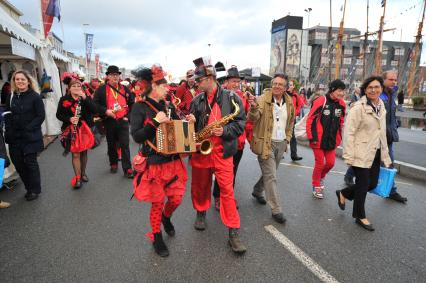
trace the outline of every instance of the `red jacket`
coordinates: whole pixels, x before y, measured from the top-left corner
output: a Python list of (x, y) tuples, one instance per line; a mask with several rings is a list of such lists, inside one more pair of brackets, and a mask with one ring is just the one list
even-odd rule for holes
[[(244, 132), (238, 137), (238, 142), (237, 140), (238, 146), (238, 150), (243, 150), (245, 145), (245, 141), (247, 136), (247, 131), (248, 127), (250, 129), (252, 128), (252, 124), (249, 125), (248, 121), (247, 119)], [(247, 115), (250, 105), (248, 101), (248, 96), (247, 98), (246, 94), (239, 90), (236, 91), (236, 92), (240, 98), (241, 98), (245, 113)]]
[(300, 112), (301, 109), (304, 104), (303, 100), (299, 94), (294, 90), (294, 91), (288, 94), (291, 96), (293, 104), (295, 111), (295, 115), (298, 116), (299, 116)]
[(326, 150), (334, 149), (340, 145), (342, 138), (342, 131), (344, 123), (345, 111), (346, 105), (343, 99), (337, 100), (332, 100), (328, 93), (326, 96), (320, 96), (314, 100), (306, 121), (306, 130), (310, 145), (311, 148), (320, 148)]
[(176, 90), (176, 97), (180, 99), (181, 101), (178, 107), (185, 115), (188, 114), (189, 114), (190, 104), (193, 98), (193, 96), (191, 93), (190, 89), (185, 84), (181, 84)]

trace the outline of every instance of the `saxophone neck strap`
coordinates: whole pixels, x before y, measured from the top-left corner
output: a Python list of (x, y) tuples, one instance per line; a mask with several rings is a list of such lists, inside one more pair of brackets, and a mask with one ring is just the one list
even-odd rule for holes
[[(142, 102), (149, 106), (155, 113), (157, 113), (159, 112), (158, 109), (153, 106), (150, 102), (145, 100), (145, 101)], [(157, 152), (158, 152), (158, 150), (156, 146), (149, 140), (148, 139), (144, 142), (148, 145), (154, 150)]]

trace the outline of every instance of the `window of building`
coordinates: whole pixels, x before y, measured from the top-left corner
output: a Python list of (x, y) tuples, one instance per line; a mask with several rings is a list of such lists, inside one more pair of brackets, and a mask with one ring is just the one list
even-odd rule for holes
[(383, 60), (382, 61), (382, 66), (387, 65), (387, 60), (385, 59)]
[(398, 61), (392, 60), (391, 62), (391, 66), (394, 67), (398, 66)]
[(347, 55), (352, 55), (352, 53), (353, 53), (351, 48), (347, 47), (348, 48), (344, 48), (344, 54)]
[(343, 64), (348, 65), (349, 65), (353, 62), (352, 61), (351, 59), (353, 58), (344, 58), (343, 60)]

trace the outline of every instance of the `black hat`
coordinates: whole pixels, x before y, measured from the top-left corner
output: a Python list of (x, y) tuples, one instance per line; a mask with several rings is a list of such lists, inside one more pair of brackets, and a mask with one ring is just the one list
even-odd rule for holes
[(243, 76), (240, 76), (239, 72), (236, 66), (234, 65), (232, 65), (230, 69), (227, 70), (227, 74), (226, 79), (235, 78), (245, 79), (244, 78)]
[(345, 84), (342, 80), (338, 79), (335, 80), (329, 83), (329, 91), (330, 93), (338, 89), (346, 90), (344, 89), (346, 89), (346, 85)]
[(109, 65), (111, 66), (108, 66), (106, 73), (106, 75), (108, 75), (112, 73), (114, 73), (121, 74), (121, 73), (118, 67), (114, 65)]

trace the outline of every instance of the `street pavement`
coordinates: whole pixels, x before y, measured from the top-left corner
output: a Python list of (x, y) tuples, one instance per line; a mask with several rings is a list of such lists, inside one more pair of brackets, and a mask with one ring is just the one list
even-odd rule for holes
[[(171, 218), (176, 228), (176, 237), (164, 236), (171, 253), (167, 259), (158, 257), (144, 234), (149, 231), (149, 204), (129, 201), (132, 191), (131, 180), (125, 179), (121, 172), (115, 175), (109, 173), (105, 143), (89, 153), (88, 174), (91, 181), (78, 191), (70, 189), (72, 170), (70, 156), (63, 158), (60, 145), (57, 140), (41, 154), (40, 161), (43, 192), (39, 199), (32, 202), (25, 201), (23, 184), (19, 184), (14, 190), (0, 192), (0, 199), (12, 202), (11, 208), (0, 210), (0, 282), (320, 282), (319, 275), (327, 272), (326, 282), (426, 282), (426, 208), (425, 183), (398, 177), (397, 184), (401, 194), (408, 197), (408, 205), (400, 204), (368, 194), (366, 205), (367, 215), (376, 228), (373, 233), (356, 226), (351, 216), (352, 204), (347, 203), (345, 212), (338, 208), (334, 191), (343, 186), (343, 173), (347, 168), (340, 159), (336, 159), (336, 166), (326, 179), (326, 191), (324, 200), (313, 199), (310, 182), (313, 162), (313, 155), (309, 148), (299, 146), (299, 154), (305, 158), (299, 163), (290, 163), (287, 155), (278, 171), (278, 182), (287, 223), (283, 225), (273, 222), (269, 207), (257, 204), (251, 196), (251, 190), (260, 173), (256, 158), (247, 147), (238, 173), (235, 191), (241, 217), (241, 237), (249, 249), (244, 256), (234, 255), (227, 244), (227, 230), (222, 224), (218, 213), (212, 208), (207, 212), (208, 229), (202, 232), (193, 230), (194, 213), (191, 202), (189, 181), (184, 201)], [(280, 235), (285, 236), (296, 249), (279, 241)], [(274, 236), (264, 228), (274, 226), (279, 234)], [(136, 153), (137, 146), (132, 144), (132, 154)]]

